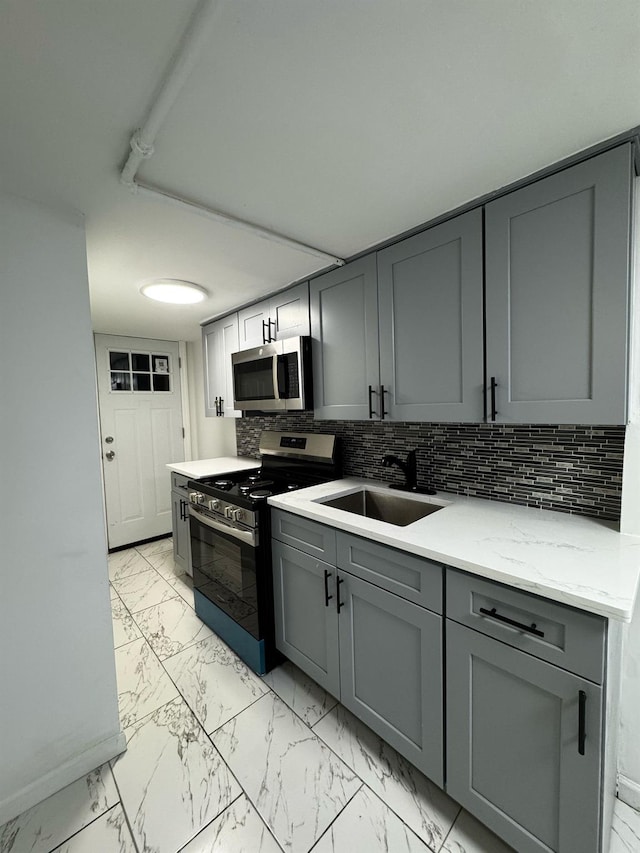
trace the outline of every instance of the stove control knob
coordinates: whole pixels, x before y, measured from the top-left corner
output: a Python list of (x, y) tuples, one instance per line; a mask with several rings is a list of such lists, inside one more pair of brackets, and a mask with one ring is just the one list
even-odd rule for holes
[(236, 509), (233, 514), (233, 520), (236, 521), (241, 521), (244, 519), (245, 515), (244, 510), (240, 509)]
[(234, 507), (232, 506), (228, 505), (224, 507), (224, 514), (225, 518), (233, 520)]
[(194, 504), (202, 503), (204, 497), (201, 493), (195, 492), (189, 493), (189, 501)]
[(208, 502), (208, 506), (210, 510), (218, 510), (220, 505), (220, 501), (217, 499), (213, 499)]

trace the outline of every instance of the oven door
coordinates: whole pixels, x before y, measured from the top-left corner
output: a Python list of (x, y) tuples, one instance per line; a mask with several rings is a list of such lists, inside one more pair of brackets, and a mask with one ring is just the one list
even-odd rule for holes
[(258, 594), (256, 581), (258, 532), (250, 529), (237, 529), (190, 506), (190, 534), (194, 592), (198, 591), (240, 626), (257, 639), (261, 639)]

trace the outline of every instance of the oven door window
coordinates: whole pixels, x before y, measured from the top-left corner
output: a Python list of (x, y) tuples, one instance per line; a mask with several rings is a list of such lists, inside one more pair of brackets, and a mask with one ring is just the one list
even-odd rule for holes
[(256, 549), (232, 537), (213, 530), (202, 524), (192, 517), (190, 522), (191, 538), (191, 549), (194, 591), (196, 589), (237, 623), (255, 637), (260, 640), (256, 583)]
[(237, 363), (233, 366), (235, 402), (239, 403), (246, 401), (277, 400), (277, 390), (274, 386), (273, 365), (273, 357), (266, 357), (245, 362)]

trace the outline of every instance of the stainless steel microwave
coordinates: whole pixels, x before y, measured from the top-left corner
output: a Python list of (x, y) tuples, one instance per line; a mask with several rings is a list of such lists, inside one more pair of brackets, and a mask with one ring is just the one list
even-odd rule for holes
[(303, 410), (312, 407), (311, 390), (311, 341), (309, 337), (294, 337), (232, 354), (232, 363), (234, 398), (234, 409), (248, 411), (282, 411)]

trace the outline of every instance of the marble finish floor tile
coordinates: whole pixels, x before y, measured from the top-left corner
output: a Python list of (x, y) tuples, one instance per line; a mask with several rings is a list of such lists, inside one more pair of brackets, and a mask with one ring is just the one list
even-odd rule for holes
[(116, 673), (118, 688), (118, 699), (120, 719), (123, 728), (131, 725), (141, 718), (154, 711), (162, 705), (175, 699), (179, 694), (171, 680), (161, 666), (151, 648), (144, 638), (139, 638), (115, 650)]
[(444, 844), (440, 853), (515, 853), (514, 849), (502, 841), (492, 832), (468, 813), (462, 810)]
[(167, 577), (167, 582), (181, 598), (191, 607), (194, 608), (194, 601), (193, 582), (191, 577), (188, 574), (185, 573), (171, 577)]
[(173, 555), (173, 549), (159, 553), (149, 555), (146, 558), (150, 565), (158, 571), (164, 578), (168, 580), (186, 573), (183, 569), (175, 563)]
[(182, 698), (164, 705), (126, 730), (128, 748), (113, 764), (113, 770), (125, 811), (129, 817), (134, 838), (140, 851), (175, 853), (241, 795), (241, 789)]
[(195, 612), (183, 599), (178, 596), (169, 600), (136, 613), (136, 621), (140, 629), (158, 656), (162, 660), (175, 654), (207, 637), (213, 636), (213, 632), (199, 619)]
[(146, 557), (173, 550), (173, 540), (172, 536), (168, 536), (161, 539), (135, 546), (135, 549), (144, 557)]
[(638, 853), (640, 849), (640, 813), (616, 798), (614, 809), (612, 828), (609, 853)]
[(342, 706), (338, 705), (314, 726), (313, 730), (365, 783), (376, 794), (431, 848), (438, 851), (461, 808), (440, 789)]
[(292, 853), (306, 853), (361, 786), (361, 780), (336, 756), (313, 733), (278, 697), (270, 692), (214, 733), (212, 740), (280, 845)]
[(211, 733), (267, 692), (268, 688), (225, 643), (213, 634), (165, 660), (163, 665), (202, 724), (206, 732)]
[(113, 584), (118, 594), (128, 609), (132, 613), (160, 603), (177, 596), (176, 590), (171, 586), (153, 569), (149, 567), (148, 571), (141, 572), (132, 576), (114, 580)]
[(111, 583), (109, 583), (109, 587), (110, 599), (112, 601), (116, 599), (119, 599), (117, 592)]
[(105, 764), (23, 813), (0, 828), (0, 853), (48, 853), (115, 805), (119, 798), (110, 767)]
[(277, 843), (247, 798), (243, 794), (188, 844), (179, 853), (281, 853), (282, 849)]
[(129, 612), (120, 598), (117, 597), (111, 601), (112, 616), (114, 639), (114, 648), (117, 648), (140, 637), (141, 633)]
[(333, 853), (337, 851), (349, 851), (349, 853), (433, 853), (430, 849), (374, 794), (364, 785), (341, 813), (313, 849), (313, 853)]
[(290, 662), (286, 661), (263, 677), (263, 681), (271, 687), (278, 695), (307, 725), (312, 726), (316, 723), (337, 704), (337, 700)]
[(53, 853), (136, 853), (136, 849), (121, 806), (118, 804), (53, 851)]
[(112, 583), (115, 580), (130, 577), (141, 572), (150, 570), (151, 566), (139, 552), (132, 548), (116, 552), (108, 555), (108, 566), (109, 578)]

